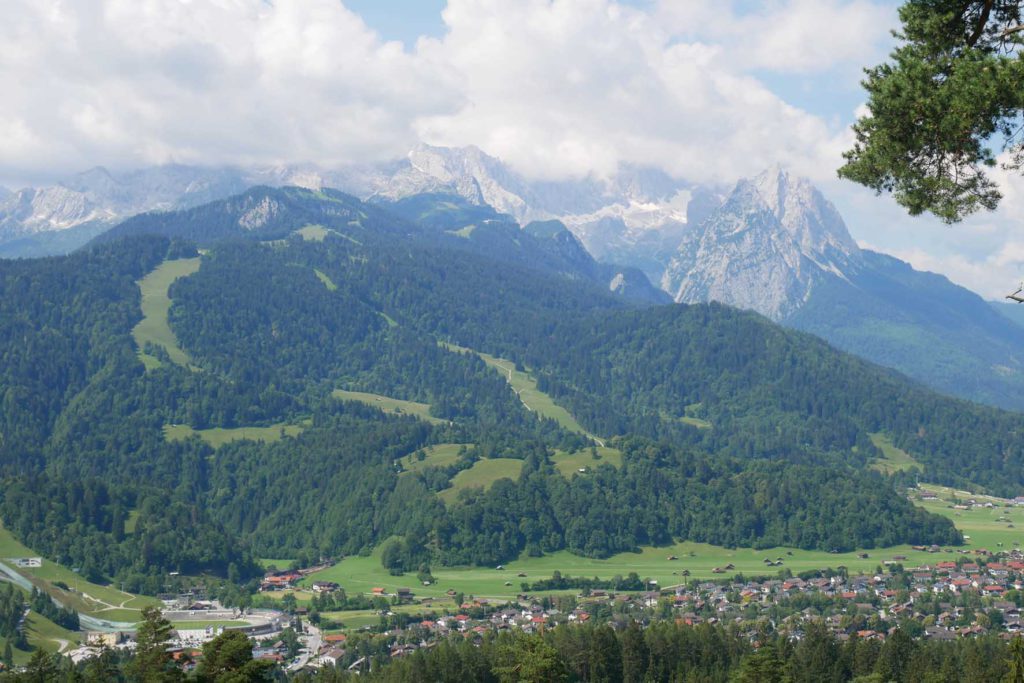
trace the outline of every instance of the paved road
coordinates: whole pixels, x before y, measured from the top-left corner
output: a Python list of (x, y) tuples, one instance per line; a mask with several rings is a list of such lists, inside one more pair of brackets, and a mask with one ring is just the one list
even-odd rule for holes
[(298, 671), (307, 665), (311, 659), (315, 660), (318, 656), (322, 641), (322, 636), (321, 632), (318, 628), (307, 622), (305, 626), (307, 634), (299, 639), (305, 640), (307, 652), (300, 655), (297, 661), (288, 667), (288, 671)]

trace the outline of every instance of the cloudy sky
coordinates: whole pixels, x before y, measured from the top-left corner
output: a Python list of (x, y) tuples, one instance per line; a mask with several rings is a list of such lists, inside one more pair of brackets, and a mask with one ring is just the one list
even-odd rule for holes
[(311, 162), (327, 165), (399, 157), (419, 140), (440, 145), (477, 145), (535, 179), (611, 174), (621, 161), (654, 166), (691, 181), (731, 182), (778, 161), (815, 180), (842, 211), (858, 241), (941, 273), (990, 297), (1000, 296), (1024, 274), (1024, 183), (1007, 178), (1007, 199), (1000, 211), (949, 229), (930, 219), (910, 219), (892, 202), (834, 178), (850, 138), (849, 126), (864, 98), (858, 82), (861, 68), (884, 59), (892, 43), (896, 3), (888, 0), (769, 0), (764, 2), (687, 0), (95, 0), (6, 0), (0, 35), (0, 183), (10, 186), (44, 183), (99, 164), (118, 169), (170, 162), (201, 164)]

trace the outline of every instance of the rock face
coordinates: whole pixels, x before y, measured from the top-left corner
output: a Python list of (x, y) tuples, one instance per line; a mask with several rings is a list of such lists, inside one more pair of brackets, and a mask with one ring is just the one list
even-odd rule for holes
[(409, 153), (406, 159), (373, 168), (354, 168), (328, 175), (327, 181), (358, 196), (393, 201), (422, 193), (453, 193), (476, 205), (487, 205), (525, 225), (530, 222), (556, 219), (565, 224), (597, 260), (641, 268), (652, 282), (659, 281), (686, 225), (692, 188), (657, 170), (624, 165), (612, 178), (599, 179), (591, 177), (564, 181), (530, 181), (515, 172), (499, 160), (474, 147), (444, 148), (420, 145)]
[(712, 300), (757, 311), (776, 321), (782, 320), (804, 305), (825, 273), (844, 278), (857, 271), (863, 264), (860, 251), (835, 208), (809, 181), (793, 176), (776, 166), (749, 180), (741, 180), (723, 204), (700, 223), (686, 231), (661, 281), (663, 287), (678, 302), (694, 303)]
[(980, 297), (936, 274), (919, 272), (893, 257), (859, 249), (836, 210), (809, 181), (793, 176), (779, 168), (772, 168), (752, 179), (740, 180), (722, 205), (688, 228), (660, 283), (678, 302), (694, 303), (712, 300), (756, 311), (780, 323), (821, 336), (839, 348), (900, 371), (942, 392), (1011, 409), (1024, 410), (1024, 330), (991, 309)]
[(170, 165), (117, 174), (98, 167), (49, 187), (31, 188), (6, 196), (0, 191), (0, 256), (42, 255), (69, 251), (126, 217), (149, 211), (188, 208), (241, 193), (254, 185), (339, 189), (363, 199), (391, 202), (424, 193), (455, 194), (477, 206), (489, 206), (523, 224), (540, 220), (560, 219), (596, 259), (641, 268), (653, 282), (659, 281), (686, 225), (693, 189), (656, 170), (625, 166), (611, 179), (584, 178), (564, 181), (530, 181), (476, 147), (447, 148), (418, 145), (403, 159), (377, 164), (361, 164), (326, 170), (309, 164), (254, 168), (210, 168)]

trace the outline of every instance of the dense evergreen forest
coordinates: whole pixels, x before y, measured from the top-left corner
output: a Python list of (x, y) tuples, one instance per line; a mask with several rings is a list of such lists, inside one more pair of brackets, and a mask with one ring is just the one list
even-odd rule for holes
[[(387, 639), (356, 638), (348, 645), (360, 655), (355, 671), (325, 666), (314, 673), (302, 672), (290, 679), (300, 683), (338, 683), (344, 681), (375, 681), (383, 683), (579, 683), (670, 683), (674, 682), (727, 683), (941, 683), (1015, 682), (1024, 679), (1024, 641), (1019, 637), (1009, 642), (993, 636), (952, 641), (919, 641), (899, 627), (884, 641), (854, 636), (840, 643), (820, 621), (809, 620), (797, 640), (766, 634), (756, 644), (726, 627), (705, 625), (694, 627), (662, 621), (643, 627), (634, 622), (614, 629), (611, 625), (561, 626), (535, 634), (507, 632), (475, 639), (460, 634), (401, 658), (389, 659)], [(252, 644), (239, 632), (228, 631), (204, 645), (202, 663), (188, 676), (174, 668), (157, 632), (146, 636), (134, 658), (111, 650), (77, 665), (38, 650), (23, 673), (0, 674), (0, 681), (15, 683), (58, 680), (73, 683), (115, 683), (121, 681), (277, 681), (270, 663), (252, 659)]]
[[(100, 581), (118, 579), (130, 590), (154, 593), (170, 571), (245, 580), (259, 572), (252, 557), (336, 556), (366, 551), (394, 535), (405, 539), (393, 560), (410, 570), (428, 563), (486, 565), (562, 549), (594, 557), (682, 538), (731, 546), (791, 546), (829, 550), (907, 543), (957, 544), (961, 538), (949, 521), (915, 509), (869, 462), (880, 455), (868, 435), (882, 431), (923, 463), (924, 478), (1015, 494), (1024, 483), (1024, 417), (935, 395), (888, 371), (833, 350), (821, 341), (721, 305), (651, 306), (643, 293), (613, 293), (556, 230), (537, 230), (524, 237), (522, 254), (487, 230), (451, 231), (458, 221), (421, 225), (338, 193), (257, 189), (237, 198), (184, 212), (138, 216), (84, 251), (65, 258), (0, 263), (0, 470), (8, 480), (0, 493), (0, 519), (25, 544)], [(473, 353), (454, 351), (442, 341), (512, 360), (586, 428), (623, 453), (621, 467), (596, 462), (587, 476), (567, 477), (553, 466), (554, 453), (588, 448), (591, 440), (527, 409), (502, 376)], [(201, 268), (171, 285), (170, 327), (191, 362), (176, 365), (160, 347), (147, 349), (163, 362), (146, 369), (130, 332), (142, 317), (137, 282), (166, 259), (195, 256), (202, 246)], [(457, 473), (495, 456), (522, 460), (521, 475), (443, 501), (438, 495)], [(272, 442), (236, 441), (213, 447), (199, 438), (167, 439), (170, 424), (200, 429), (292, 425), (297, 431)], [(429, 404), (431, 422), (331, 396), (337, 388)], [(454, 462), (404, 473), (395, 461), (434, 444), (469, 444)], [(313, 240), (293, 232), (314, 222), (321, 227)], [(548, 250), (551, 260), (523, 256)]]
[(723, 627), (691, 627), (662, 622), (642, 629), (635, 623), (617, 631), (607, 625), (559, 627), (541, 634), (503, 634), (477, 645), (460, 636), (432, 648), (420, 649), (407, 658), (395, 660), (373, 671), (358, 674), (328, 670), (295, 680), (324, 682), (362, 680), (402, 683), (475, 681), (501, 683), (508, 681), (550, 682), (591, 681), (622, 683), (693, 681), (712, 683), (876, 683), (1016, 681), (1024, 677), (1024, 644), (1019, 637), (1011, 645), (994, 637), (946, 642), (920, 642), (898, 629), (884, 642), (853, 637), (844, 643), (839, 642), (819, 623), (809, 622), (799, 641), (767, 637), (756, 649), (745, 639)]

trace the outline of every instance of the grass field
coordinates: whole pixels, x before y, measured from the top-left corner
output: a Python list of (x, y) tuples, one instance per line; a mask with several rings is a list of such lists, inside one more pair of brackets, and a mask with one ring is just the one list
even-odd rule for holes
[(456, 463), (461, 448), (470, 448), (473, 444), (440, 444), (427, 447), (423, 449), (425, 456), (423, 460), (419, 460), (412, 454), (402, 458), (400, 462), (405, 473), (419, 471), (431, 467), (443, 467)]
[[(134, 621), (140, 618), (141, 609), (148, 605), (160, 605), (157, 599), (123, 592), (112, 586), (102, 586), (88, 582), (70, 569), (44, 559), (41, 567), (17, 570), (35, 585), (63, 603), (73, 607), (80, 612), (113, 621)], [(14, 539), (8, 530), (0, 526), (0, 559), (39, 556)], [(55, 585), (59, 580), (71, 589), (66, 591)]]
[(335, 232), (321, 225), (310, 224), (294, 232), (299, 235), (306, 241), (322, 242), (328, 234), (333, 232)]
[[(603, 560), (580, 557), (563, 551), (536, 558), (523, 557), (505, 565), (503, 569), (471, 567), (467, 568), (431, 567), (437, 582), (430, 586), (417, 585), (415, 575), (392, 576), (381, 566), (379, 549), (367, 557), (350, 557), (323, 571), (307, 577), (306, 581), (325, 580), (336, 581), (350, 593), (369, 593), (373, 587), (382, 587), (391, 592), (400, 587), (411, 587), (417, 597), (446, 598), (446, 591), (452, 589), (470, 595), (499, 600), (512, 599), (522, 590), (519, 584), (549, 577), (557, 570), (564, 575), (609, 578), (636, 572), (644, 579), (653, 579), (660, 587), (668, 587), (696, 578), (727, 578), (741, 572), (747, 576), (776, 575), (780, 567), (767, 568), (763, 560), (782, 557), (785, 565), (795, 574), (802, 571), (844, 565), (853, 573), (874, 571), (877, 566), (897, 555), (906, 556), (905, 566), (914, 566), (954, 556), (941, 553), (937, 555), (912, 550), (907, 546), (868, 551), (868, 559), (858, 558), (856, 552), (832, 554), (826, 552), (781, 548), (758, 550), (746, 548), (730, 549), (698, 543), (684, 542), (665, 547), (641, 549), (640, 553), (622, 553)], [(723, 574), (715, 574), (713, 570), (731, 563), (736, 567)], [(689, 577), (684, 576), (684, 570), (691, 572)]]
[(503, 478), (517, 479), (522, 469), (523, 464), (522, 460), (507, 458), (494, 458), (477, 461), (470, 469), (460, 471), (452, 480), (452, 486), (440, 492), (438, 496), (448, 504), (454, 503), (460, 490), (471, 487), (481, 487), (486, 490), (496, 481)]
[[(622, 553), (603, 560), (579, 557), (563, 551), (536, 558), (522, 557), (501, 569), (432, 567), (437, 584), (417, 587), (414, 576), (391, 577), (380, 563), (379, 549), (369, 556), (347, 558), (330, 568), (307, 578), (310, 583), (315, 580), (335, 580), (350, 593), (369, 592), (372, 587), (379, 586), (391, 591), (399, 587), (411, 587), (418, 597), (445, 598), (445, 592), (450, 589), (481, 597), (508, 600), (520, 592), (520, 583), (549, 577), (556, 569), (564, 575), (609, 578), (636, 572), (644, 579), (653, 579), (663, 588), (695, 578), (727, 578), (741, 572), (747, 576), (776, 575), (780, 567), (766, 567), (764, 560), (783, 559), (783, 566), (795, 573), (844, 565), (851, 573), (872, 572), (886, 561), (894, 561), (896, 556), (907, 557), (901, 563), (908, 568), (958, 558), (955, 552), (932, 553), (917, 551), (906, 545), (837, 554), (788, 548), (761, 550), (746, 548), (731, 549), (699, 543), (684, 542), (660, 548), (645, 547), (638, 553)], [(1011, 548), (1016, 543), (1024, 544), (1024, 508), (999, 507), (992, 509), (953, 510), (953, 498), (985, 501), (985, 497), (936, 486), (923, 486), (936, 492), (943, 500), (918, 502), (927, 510), (950, 518), (961, 531), (970, 538), (964, 549), (985, 548), (992, 551)], [(732, 563), (736, 568), (718, 575), (712, 570)], [(868, 558), (858, 558), (859, 552), (867, 552)], [(690, 577), (682, 576), (685, 569)]]
[(215, 448), (234, 441), (247, 440), (270, 443), (278, 441), (282, 438), (282, 431), (285, 436), (295, 437), (302, 433), (304, 427), (300, 425), (280, 423), (266, 427), (212, 428), (200, 430), (195, 430), (187, 425), (165, 425), (163, 429), (166, 441), (178, 441), (187, 439), (194, 435), (198, 436), (204, 441)]
[(336, 284), (330, 279), (330, 277), (318, 269), (313, 269), (317, 277), (326, 287), (330, 291), (336, 291), (338, 288)]
[(527, 409), (547, 418), (555, 420), (560, 426), (569, 431), (585, 435), (600, 445), (604, 445), (602, 440), (586, 431), (566, 409), (556, 404), (550, 396), (537, 388), (537, 382), (528, 371), (517, 371), (514, 362), (452, 344), (442, 343), (443, 347), (453, 352), (474, 353), (490, 366), (498, 370), (510, 385)]
[(257, 561), (260, 566), (266, 569), (272, 566), (276, 567), (279, 570), (284, 570), (288, 568), (294, 560), (292, 559), (268, 558), (259, 558)]
[(923, 485), (921, 487), (935, 492), (941, 499), (934, 501), (914, 501), (927, 510), (950, 518), (960, 531), (970, 537), (967, 548), (984, 548), (993, 552), (1003, 549), (1010, 549), (1017, 543), (1024, 545), (1024, 507), (1014, 507), (974, 508), (967, 510), (956, 510), (951, 507), (956, 499), (962, 501), (973, 498), (981, 502), (994, 500), (984, 496), (933, 485)]
[(435, 424), (445, 424), (446, 421), (429, 414), (430, 405), (426, 404), (402, 400), (369, 393), (339, 390), (333, 390), (332, 395), (336, 398), (343, 400), (358, 401), (382, 410), (386, 413), (395, 414), (409, 414)]
[(557, 451), (552, 458), (553, 463), (562, 475), (569, 479), (582, 468), (590, 469), (606, 463), (620, 468), (622, 464), (622, 452), (616, 449), (607, 447), (594, 447), (600, 457), (596, 460), (593, 456), (590, 447), (573, 453)]
[(131, 534), (135, 532), (140, 513), (137, 509), (134, 509), (129, 511), (128, 515), (125, 521), (124, 527), (125, 533)]
[(464, 238), (469, 239), (476, 227), (476, 225), (469, 225), (460, 229), (452, 231), (446, 231), (450, 234)]
[(73, 648), (82, 641), (82, 632), (73, 632), (59, 626), (35, 612), (31, 612), (28, 617), (26, 635), (30, 644), (50, 652), (55, 652)]
[(868, 435), (873, 444), (882, 451), (884, 458), (872, 463), (870, 467), (888, 474), (898, 471), (905, 471), (913, 469), (923, 470), (920, 464), (904, 451), (894, 446), (890, 438), (882, 434), (877, 433)]
[(175, 280), (195, 273), (200, 268), (200, 257), (166, 261), (138, 282), (141, 293), (141, 306), (144, 318), (135, 326), (132, 332), (134, 340), (139, 348), (139, 357), (148, 370), (160, 366), (159, 359), (142, 352), (147, 342), (164, 348), (173, 362), (187, 368), (191, 361), (168, 326), (168, 314), (171, 303), (167, 290)]
[(191, 629), (241, 627), (250, 626), (251, 622), (240, 620), (206, 620), (208, 621), (198, 620), (194, 621), (188, 620), (183, 621), (172, 621), (172, 626), (176, 629)]
[[(375, 610), (350, 610), (352, 611), (329, 612), (322, 613), (322, 616), (332, 621), (342, 623), (345, 628), (329, 630), (325, 633), (335, 633), (375, 625), (380, 622), (380, 614)], [(395, 605), (388, 608), (391, 612), (419, 615), (441, 614), (444, 607), (450, 608), (455, 607), (450, 599), (446, 599), (443, 603), (439, 603), (436, 610), (424, 605), (414, 604)]]
[[(69, 631), (57, 625), (35, 612), (30, 612), (26, 620), (26, 638), (32, 648), (40, 648), (48, 652), (57, 652), (72, 649), (81, 641), (82, 636), (80, 632)], [(27, 663), (31, 657), (32, 651), (22, 651), (14, 648), (12, 642), (12, 651), (15, 666), (21, 666)], [(0, 652), (4, 649), (7, 642), (5, 638), (0, 637)]]

